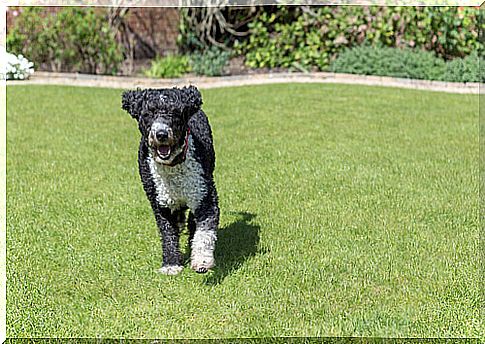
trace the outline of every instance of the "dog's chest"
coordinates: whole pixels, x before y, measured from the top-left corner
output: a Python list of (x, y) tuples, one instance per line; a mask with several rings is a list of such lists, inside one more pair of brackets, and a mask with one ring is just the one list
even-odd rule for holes
[(207, 189), (203, 174), (202, 166), (197, 162), (189, 151), (186, 160), (182, 163), (172, 167), (160, 165), (155, 162), (152, 157), (148, 156), (148, 163), (155, 186), (156, 190), (156, 198), (159, 204), (163, 207), (167, 207), (173, 210), (186, 206), (195, 211), (199, 205), (206, 193)]

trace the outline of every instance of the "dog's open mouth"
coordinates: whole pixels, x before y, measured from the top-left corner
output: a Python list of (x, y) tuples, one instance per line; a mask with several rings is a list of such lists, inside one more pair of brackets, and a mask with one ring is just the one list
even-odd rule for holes
[(160, 159), (165, 160), (169, 158), (171, 153), (171, 146), (167, 145), (160, 145), (155, 149), (157, 154)]

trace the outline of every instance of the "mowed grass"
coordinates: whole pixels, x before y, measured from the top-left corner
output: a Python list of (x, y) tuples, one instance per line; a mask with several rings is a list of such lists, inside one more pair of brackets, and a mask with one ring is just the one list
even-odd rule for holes
[(478, 119), (478, 96), (375, 87), (309, 84), (283, 84), (277, 85), (203, 90), (204, 108), (213, 128), (217, 158), (215, 175), (220, 199), (221, 222), (216, 253), (217, 267), (208, 275), (199, 275), (187, 268), (177, 277), (155, 274), (161, 262), (161, 248), (154, 218), (141, 186), (137, 170), (137, 150), (139, 135), (136, 122), (120, 109), (121, 90), (47, 86), (10, 86), (7, 95), (7, 222), (7, 324), (9, 337), (80, 337), (177, 338), (300, 336), (452, 337), (484, 337), (479, 315), (480, 301)]

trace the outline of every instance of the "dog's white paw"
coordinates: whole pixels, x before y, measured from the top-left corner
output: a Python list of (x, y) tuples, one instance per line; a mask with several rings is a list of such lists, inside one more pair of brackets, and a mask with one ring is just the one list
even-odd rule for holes
[(164, 266), (157, 270), (155, 270), (159, 273), (167, 275), (175, 275), (179, 273), (183, 270), (183, 266), (179, 266), (175, 265), (173, 266)]
[(192, 257), (191, 262), (191, 268), (198, 273), (205, 273), (215, 265), (215, 261), (213, 257), (207, 256), (202, 256), (198, 257)]

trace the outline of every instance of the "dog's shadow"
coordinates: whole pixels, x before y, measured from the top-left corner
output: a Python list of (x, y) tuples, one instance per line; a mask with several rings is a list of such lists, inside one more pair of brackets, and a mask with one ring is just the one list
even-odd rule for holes
[(257, 216), (253, 214), (245, 212), (234, 213), (240, 218), (229, 225), (224, 227), (218, 231), (218, 236), (215, 253), (216, 265), (213, 271), (205, 279), (205, 284), (210, 285), (218, 285), (229, 275), (238, 269), (250, 258), (254, 256), (258, 253), (260, 226), (252, 224), (251, 221)]

